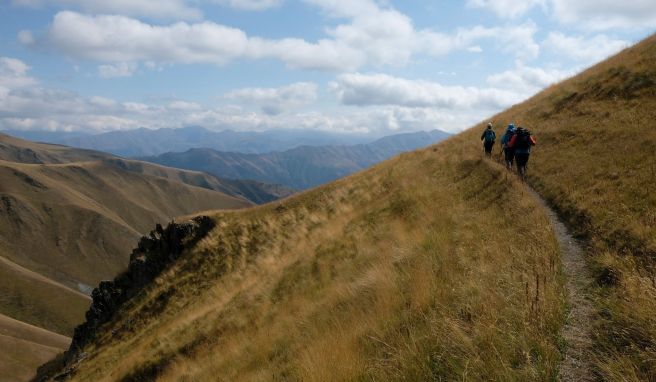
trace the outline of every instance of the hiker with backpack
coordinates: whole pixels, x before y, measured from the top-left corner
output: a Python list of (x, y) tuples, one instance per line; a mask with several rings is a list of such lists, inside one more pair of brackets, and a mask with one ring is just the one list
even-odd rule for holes
[(531, 151), (531, 147), (536, 145), (535, 137), (526, 129), (520, 127), (516, 129), (516, 133), (511, 139), (508, 145), (509, 147), (514, 149), (515, 158), (517, 166), (518, 173), (521, 179), (525, 181), (526, 171), (526, 167)]
[(492, 123), (488, 123), (487, 127), (481, 136), (481, 140), (483, 144), (486, 156), (491, 157), (493, 147), (495, 143), (496, 138), (496, 134), (492, 128)]
[(513, 164), (515, 156), (515, 149), (509, 146), (510, 142), (515, 135), (516, 131), (514, 124), (510, 122), (505, 133), (501, 139), (502, 149), (502, 153), (505, 154), (505, 160), (506, 166), (508, 170), (512, 169)]

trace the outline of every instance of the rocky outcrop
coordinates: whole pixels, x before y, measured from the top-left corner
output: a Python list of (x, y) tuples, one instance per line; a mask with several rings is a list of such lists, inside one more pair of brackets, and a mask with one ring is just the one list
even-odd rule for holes
[(150, 234), (141, 238), (137, 247), (132, 252), (127, 270), (119, 275), (112, 281), (103, 281), (92, 291), (92, 304), (86, 314), (86, 321), (75, 329), (71, 345), (63, 357), (41, 367), (34, 381), (45, 381), (54, 377), (55, 380), (65, 379), (73, 370), (71, 366), (85, 356), (82, 351), (85, 346), (95, 339), (100, 327), (111, 320), (121, 307), (125, 303), (142, 290), (183, 253), (185, 249), (190, 248), (207, 234), (215, 225), (212, 219), (206, 216), (199, 216), (186, 223), (178, 223), (172, 222), (164, 229), (159, 223)]

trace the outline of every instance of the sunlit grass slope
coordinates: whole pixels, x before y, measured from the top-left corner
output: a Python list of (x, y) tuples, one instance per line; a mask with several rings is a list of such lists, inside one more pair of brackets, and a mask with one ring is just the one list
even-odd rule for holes
[(598, 282), (596, 286), (598, 313), (594, 326), (597, 372), (602, 379), (621, 381), (632, 380), (656, 380), (656, 35), (571, 79), (550, 89), (496, 117), (494, 121), (505, 124), (510, 121), (526, 125), (536, 134), (539, 145), (529, 164), (530, 182), (566, 219), (576, 232), (588, 241), (591, 264)]
[(0, 380), (4, 382), (16, 382), (25, 381), (34, 376), (38, 366), (64, 350), (70, 342), (69, 338), (21, 322), (0, 314), (0, 347), (3, 351), (3, 355), (0, 359)]
[(560, 360), (559, 333), (565, 312), (557, 246), (546, 216), (518, 182), (493, 163), (481, 160), (478, 145), (458, 136), (434, 148), (403, 155), (364, 172), (281, 202), (244, 211), (215, 213), (216, 228), (143, 293), (131, 301), (85, 350), (86, 358), (77, 365), (73, 380), (143, 380), (186, 381), (293, 380), (316, 381), (341, 380), (554, 380)]

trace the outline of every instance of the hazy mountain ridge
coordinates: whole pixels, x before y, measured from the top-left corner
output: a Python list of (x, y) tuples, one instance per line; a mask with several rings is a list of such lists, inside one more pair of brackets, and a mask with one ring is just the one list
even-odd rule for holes
[(263, 182), (282, 184), (295, 189), (307, 189), (348, 175), (368, 167), (405, 151), (409, 151), (435, 143), (446, 138), (449, 134), (436, 130), (428, 132), (420, 132), (394, 135), (382, 138), (371, 143), (348, 146), (302, 146), (282, 152), (272, 152), (264, 154), (248, 154), (233, 152), (221, 152), (206, 148), (195, 148), (182, 153), (168, 153), (155, 157), (145, 157), (139, 159), (168, 166), (201, 171), (225, 178), (257, 180)]
[(367, 135), (357, 134), (340, 134), (317, 131), (293, 130), (278, 129), (261, 131), (234, 131), (230, 130), (214, 131), (197, 126), (178, 128), (163, 128), (154, 130), (144, 128), (122, 131), (114, 131), (92, 135), (88, 134), (80, 135), (69, 133), (17, 131), (10, 131), (9, 134), (34, 140), (105, 152), (124, 157), (154, 156), (168, 152), (174, 152), (185, 151), (194, 148), (210, 148), (220, 151), (225, 151), (249, 153), (264, 153), (272, 151), (282, 151), (303, 145), (329, 145), (352, 144), (369, 142), (371, 138)]

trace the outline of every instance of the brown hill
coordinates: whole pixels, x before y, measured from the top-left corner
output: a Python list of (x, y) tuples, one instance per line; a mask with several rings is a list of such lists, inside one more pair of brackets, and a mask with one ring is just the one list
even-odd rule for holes
[[(104, 279), (110, 279), (124, 269), (132, 243), (157, 222), (167, 222), (178, 216), (202, 210), (243, 208), (252, 205), (248, 200), (211, 190), (221, 184), (218, 179), (204, 174), (124, 161), (103, 153), (24, 141), (0, 134), (0, 314), (70, 337), (74, 327), (84, 320), (84, 311), (89, 307), (91, 286)], [(11, 339), (13, 344), (0, 354), (0, 373), (12, 373), (35, 365), (44, 359), (43, 354), (20, 367), (16, 366), (19, 360), (27, 360), (32, 348), (26, 341)]]
[[(145, 164), (139, 170), (125, 170), (120, 160), (105, 154), (59, 146), (38, 144), (0, 135), (0, 172), (0, 253), (5, 260), (0, 265), (0, 269), (9, 276), (2, 281), (9, 287), (12, 279), (35, 280), (34, 276), (12, 271), (17, 267), (31, 271), (75, 291), (88, 293), (91, 285), (96, 285), (100, 280), (111, 278), (124, 268), (131, 243), (157, 222), (166, 222), (178, 216), (201, 210), (245, 207), (251, 205), (247, 201), (207, 189), (187, 185), (179, 180), (183, 174), (190, 179), (202, 175)], [(28, 296), (32, 291), (17, 286), (3, 296), (0, 312), (63, 334), (70, 334), (73, 324), (70, 307), (62, 305), (61, 309), (70, 318), (54, 317), (39, 310), (54, 300), (47, 294), (33, 302)], [(83, 312), (79, 309), (73, 309), (79, 321)], [(18, 159), (29, 163), (18, 163)]]
[[(210, 214), (216, 227), (200, 240), (181, 241), (179, 258), (161, 272), (155, 272), (156, 280), (124, 302), (118, 289), (131, 273), (102, 289), (117, 292), (118, 297), (99, 298), (93, 303), (117, 302), (118, 309), (99, 309), (88, 324), (99, 330), (77, 341), (68, 356), (68, 367), (51, 363), (52, 375), (73, 380), (231, 380), (482, 380), (555, 381), (567, 346), (561, 334), (570, 310), (555, 234), (544, 211), (521, 182), (493, 161), (481, 159), (479, 126), (430, 149), (402, 155), (366, 171), (278, 203), (240, 212)], [(590, 331), (592, 374), (597, 380), (622, 381), (656, 380), (656, 290), (654, 267), (656, 202), (654, 186), (656, 95), (656, 35), (651, 38), (493, 118), (502, 125), (512, 121), (533, 130), (539, 144), (531, 158), (528, 181), (554, 206), (586, 243), (588, 265), (596, 275), (596, 284), (583, 286), (593, 302), (593, 319), (581, 328)], [(130, 267), (135, 272), (162, 257), (161, 246), (142, 242)]]
[(28, 380), (35, 375), (36, 367), (60, 353), (67, 348), (71, 339), (22, 322), (0, 314), (0, 346), (3, 350), (3, 355), (0, 359), (0, 379), (4, 382), (19, 382)]

